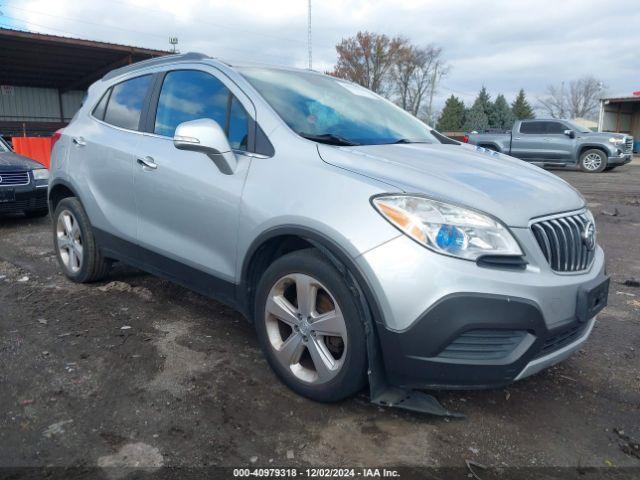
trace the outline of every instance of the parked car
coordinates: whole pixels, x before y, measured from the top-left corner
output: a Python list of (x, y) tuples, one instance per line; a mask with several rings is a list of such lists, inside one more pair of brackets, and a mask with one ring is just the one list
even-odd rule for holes
[(596, 173), (611, 169), (630, 162), (633, 154), (633, 137), (618, 133), (594, 132), (572, 121), (551, 119), (516, 120), (511, 131), (504, 133), (470, 133), (465, 138), (468, 143), (515, 157), (526, 161), (540, 163), (547, 165), (577, 165), (585, 172)]
[(29, 217), (41, 217), (47, 215), (48, 211), (47, 196), (47, 188), (49, 171), (40, 164), (28, 158), (15, 154), (6, 142), (0, 137), (0, 215), (5, 214), (22, 213)]
[(104, 277), (112, 260), (120, 260), (234, 306), (255, 324), (257, 337), (273, 370), (285, 384), (300, 394), (319, 401), (334, 401), (353, 395), (367, 383), (367, 372), (385, 377), (388, 384), (406, 387), (450, 388), (497, 387), (527, 377), (566, 358), (586, 341), (606, 300), (608, 287), (603, 250), (597, 246), (594, 220), (582, 196), (557, 176), (509, 157), (498, 158), (442, 136), (383, 98), (355, 84), (311, 71), (227, 64), (195, 53), (150, 60), (115, 70), (90, 87), (86, 101), (53, 149), (49, 200), (53, 215), (53, 239), (61, 269), (74, 282), (92, 282)]

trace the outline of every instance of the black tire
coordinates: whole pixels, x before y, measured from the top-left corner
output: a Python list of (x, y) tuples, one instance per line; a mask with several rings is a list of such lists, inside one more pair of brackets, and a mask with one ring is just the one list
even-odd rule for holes
[[(355, 299), (344, 278), (336, 268), (316, 249), (306, 249), (291, 253), (279, 258), (269, 266), (258, 283), (255, 296), (254, 321), (258, 338), (269, 364), (282, 382), (298, 394), (319, 402), (335, 402), (354, 395), (365, 386), (367, 365), (366, 345), (363, 319)], [(337, 303), (342, 314), (346, 328), (347, 338), (341, 366), (333, 378), (323, 383), (308, 383), (297, 377), (290, 368), (285, 367), (276, 357), (276, 349), (272, 344), (267, 329), (266, 304), (272, 288), (286, 276), (300, 274), (312, 277), (325, 286)], [(301, 365), (306, 353), (311, 360), (310, 350), (306, 349), (300, 361)], [(322, 342), (328, 342), (325, 336)]]
[[(588, 149), (581, 154), (579, 164), (580, 169), (584, 172), (591, 173), (601, 173), (607, 168), (607, 164), (608, 158), (605, 152), (601, 150), (597, 149)], [(597, 155), (600, 159), (599, 165), (595, 168), (590, 166), (589, 159)]]
[[(97, 246), (90, 221), (82, 205), (76, 197), (67, 197), (60, 201), (55, 210), (53, 217), (53, 236), (54, 246), (59, 264), (62, 269), (64, 274), (71, 280), (78, 283), (86, 283), (98, 281), (104, 277), (108, 273), (110, 266), (110, 262), (102, 256)], [(65, 265), (62, 256), (61, 248), (59, 248), (58, 229), (58, 221), (60, 217), (64, 212), (70, 212), (77, 223), (80, 233), (80, 237), (82, 249), (82, 259), (78, 271), (73, 271)]]
[(39, 218), (47, 216), (49, 212), (47, 208), (43, 208), (45, 209), (30, 210), (24, 211), (24, 213), (25, 217), (30, 218)]

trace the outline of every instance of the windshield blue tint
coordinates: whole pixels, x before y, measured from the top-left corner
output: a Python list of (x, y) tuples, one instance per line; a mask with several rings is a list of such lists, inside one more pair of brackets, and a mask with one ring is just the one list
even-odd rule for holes
[(431, 133), (428, 126), (385, 99), (360, 86), (328, 76), (310, 72), (260, 68), (241, 68), (240, 72), (268, 102), (293, 131), (302, 136), (334, 136), (328, 142), (332, 141), (339, 144), (381, 144), (402, 142), (440, 143)]

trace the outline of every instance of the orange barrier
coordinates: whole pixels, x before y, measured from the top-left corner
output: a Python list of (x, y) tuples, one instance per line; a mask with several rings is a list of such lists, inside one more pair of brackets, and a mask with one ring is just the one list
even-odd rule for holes
[(15, 153), (32, 159), (42, 164), (48, 169), (50, 165), (50, 157), (52, 146), (52, 139), (49, 137), (12, 137), (12, 143)]

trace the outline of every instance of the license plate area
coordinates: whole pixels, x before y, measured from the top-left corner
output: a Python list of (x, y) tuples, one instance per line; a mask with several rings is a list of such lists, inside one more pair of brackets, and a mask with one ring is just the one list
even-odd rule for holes
[(0, 203), (4, 203), (11, 202), (15, 201), (15, 190), (12, 188), (0, 188)]
[(579, 321), (584, 322), (592, 318), (603, 309), (607, 306), (610, 279), (608, 276), (606, 279), (597, 281), (592, 284), (581, 287), (578, 293), (576, 315)]

